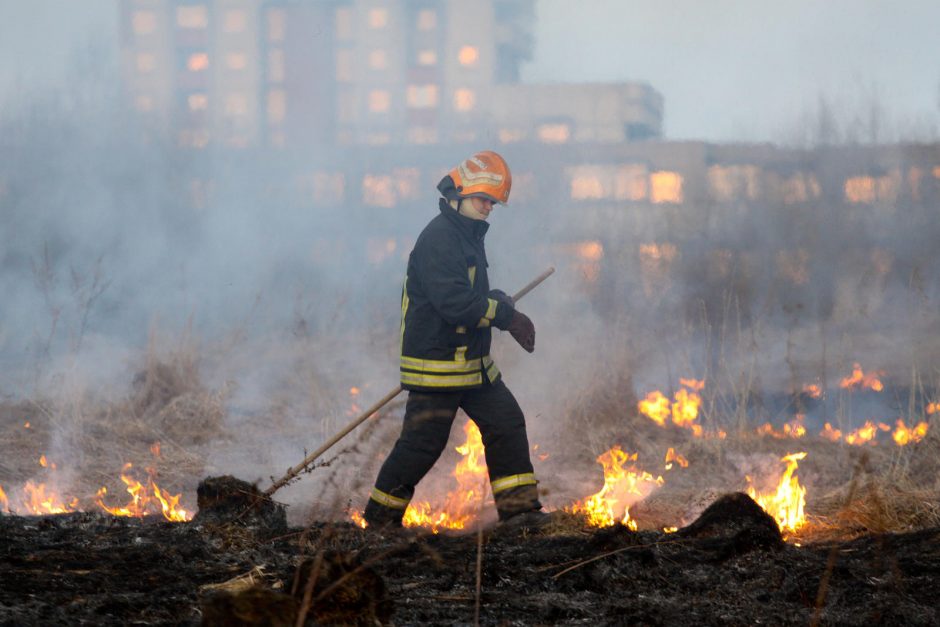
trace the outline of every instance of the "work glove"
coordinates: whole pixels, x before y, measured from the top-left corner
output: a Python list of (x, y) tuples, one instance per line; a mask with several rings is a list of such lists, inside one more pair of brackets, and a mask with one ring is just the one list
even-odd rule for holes
[(509, 307), (514, 308), (514, 302), (513, 298), (501, 290), (495, 289), (489, 291), (488, 298), (493, 299), (499, 302), (507, 304)]
[(516, 310), (513, 315), (509, 325), (508, 330), (512, 336), (519, 344), (523, 349), (530, 353), (534, 352), (535, 340), (535, 330), (534, 325), (528, 316)]

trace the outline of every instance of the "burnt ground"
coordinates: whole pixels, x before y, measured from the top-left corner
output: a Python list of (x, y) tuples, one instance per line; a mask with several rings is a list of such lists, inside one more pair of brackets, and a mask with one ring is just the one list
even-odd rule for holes
[(251, 520), (200, 516), (188, 523), (119, 518), (100, 513), (78, 513), (40, 517), (0, 516), (0, 625), (66, 624), (163, 624), (294, 625), (298, 611), (304, 611), (308, 624), (440, 624), (475, 622), (478, 542), (482, 538), (480, 622), (484, 624), (811, 624), (819, 598), (824, 597), (818, 617), (822, 625), (940, 625), (940, 527), (902, 534), (869, 535), (849, 541), (796, 546), (782, 541), (774, 523), (746, 495), (733, 494), (720, 498), (692, 524), (672, 534), (614, 528), (588, 531), (568, 516), (538, 530), (497, 527), (484, 532), (450, 536), (364, 530), (347, 523), (317, 523), (305, 529), (282, 528), (275, 515)]

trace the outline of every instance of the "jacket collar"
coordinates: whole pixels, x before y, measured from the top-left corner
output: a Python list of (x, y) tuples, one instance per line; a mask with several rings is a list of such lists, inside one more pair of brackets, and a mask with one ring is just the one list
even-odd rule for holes
[(452, 208), (446, 199), (441, 198), (439, 202), (439, 208), (442, 214), (458, 227), (460, 231), (472, 240), (478, 240), (482, 241), (489, 228), (488, 222), (481, 220), (475, 220), (462, 215)]

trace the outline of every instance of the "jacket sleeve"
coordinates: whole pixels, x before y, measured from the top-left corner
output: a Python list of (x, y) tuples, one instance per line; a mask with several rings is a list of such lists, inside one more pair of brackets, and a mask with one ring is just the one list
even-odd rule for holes
[[(461, 251), (460, 242), (455, 238), (438, 237), (424, 239), (418, 243), (414, 259), (419, 280), (430, 303), (447, 322), (456, 326), (488, 326), (495, 318), (502, 322), (507, 319), (506, 305), (475, 292), (471, 284), (466, 261)], [(510, 311), (507, 318), (511, 318)]]

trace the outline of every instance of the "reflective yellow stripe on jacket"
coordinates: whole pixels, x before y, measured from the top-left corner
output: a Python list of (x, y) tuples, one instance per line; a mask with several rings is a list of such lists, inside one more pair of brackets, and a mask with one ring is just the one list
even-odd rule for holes
[(401, 384), (433, 388), (445, 388), (476, 387), (483, 384), (483, 372), (491, 383), (501, 374), (492, 358), (488, 356), (467, 360), (462, 359), (464, 346), (456, 350), (454, 360), (432, 360), (401, 356)]

